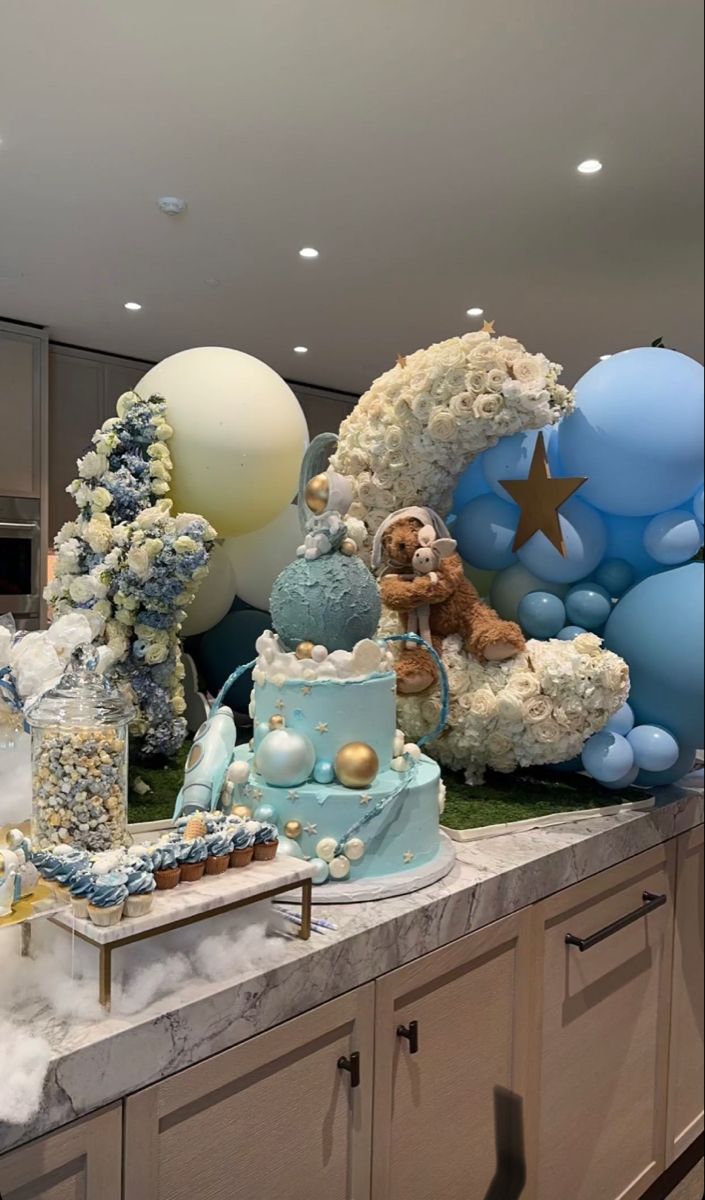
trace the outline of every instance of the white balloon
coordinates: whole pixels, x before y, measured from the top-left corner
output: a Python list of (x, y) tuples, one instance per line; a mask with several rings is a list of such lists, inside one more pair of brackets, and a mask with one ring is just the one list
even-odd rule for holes
[(215, 544), (209, 559), (209, 574), (201, 583), (193, 601), (187, 612), (187, 617), (182, 630), (182, 636), (187, 637), (206, 632), (218, 624), (230, 610), (236, 594), (236, 579), (232, 564), (224, 546)]
[(172, 488), (175, 511), (199, 513), (208, 519), (222, 537), (236, 537), (268, 524), (289, 503), (296, 492), (299, 470), (308, 441), (306, 420), (294, 393), (278, 374), (261, 361), (240, 351), (221, 347), (202, 347), (179, 352), (153, 367), (134, 389), (144, 398), (157, 393), (167, 401), (167, 419), (175, 431), (169, 447), (174, 461)]
[(272, 586), (279, 574), (296, 556), (296, 550), (302, 539), (297, 507), (291, 504), (271, 523), (253, 533), (225, 541), (225, 548), (237, 578), (237, 594), (242, 600), (256, 608), (268, 611)]

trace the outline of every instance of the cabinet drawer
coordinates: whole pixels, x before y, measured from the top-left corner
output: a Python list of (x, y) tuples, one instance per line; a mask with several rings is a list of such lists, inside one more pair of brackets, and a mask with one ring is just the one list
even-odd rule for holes
[[(541, 1090), (538, 1197), (546, 1200), (631, 1200), (641, 1195), (665, 1167), (665, 1120), (675, 864), (674, 842), (640, 856), (554, 897), (540, 907), (544, 932)], [(645, 897), (666, 897), (660, 908)], [(583, 938), (585, 950), (570, 941)]]
[(118, 1104), (72, 1124), (67, 1127), (0, 1156), (0, 1195), (3, 1200), (115, 1200), (120, 1200), (122, 1193), (122, 1105)]
[(681, 1155), (703, 1130), (704, 1050), (703, 1023), (704, 1001), (704, 952), (703, 947), (705, 838), (701, 826), (678, 839), (678, 864), (674, 946), (673, 990), (669, 1082), (668, 1145), (669, 1164)]
[[(368, 1200), (372, 1102), (374, 985), (367, 985), (130, 1097), (125, 1106), (125, 1200), (277, 1200)], [(339, 1061), (360, 1054), (360, 1085)]]

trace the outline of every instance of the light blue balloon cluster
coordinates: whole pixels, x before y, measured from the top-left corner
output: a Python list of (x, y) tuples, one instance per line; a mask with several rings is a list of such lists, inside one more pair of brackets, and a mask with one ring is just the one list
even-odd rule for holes
[(695, 750), (703, 744), (703, 567), (690, 563), (702, 545), (705, 504), (703, 485), (703, 368), (681, 353), (652, 347), (625, 351), (595, 365), (575, 386), (576, 410), (556, 426), (542, 430), (552, 476), (585, 476), (588, 482), (559, 511), (567, 553), (564, 557), (538, 532), (515, 554), (512, 544), (520, 513), (499, 480), (526, 477), (539, 433), (535, 431), (506, 438), (475, 460), (460, 479), (453, 500), (455, 538), (461, 555), (470, 566), (496, 572), (489, 598), (501, 617), (519, 621), (528, 637), (569, 640), (586, 631), (599, 633), (630, 665), (632, 715), (620, 714), (586, 745), (582, 765), (608, 786), (624, 786), (631, 781), (650, 786), (673, 781), (690, 770)]

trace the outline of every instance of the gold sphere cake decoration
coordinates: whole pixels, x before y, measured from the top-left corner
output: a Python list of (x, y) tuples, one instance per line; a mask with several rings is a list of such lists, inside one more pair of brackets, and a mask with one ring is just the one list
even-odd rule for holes
[(311, 478), (307, 484), (305, 490), (305, 501), (308, 508), (316, 515), (321, 515), (327, 508), (330, 496), (330, 486), (328, 477), (324, 472)]
[(351, 557), (355, 556), (357, 553), (357, 543), (351, 538), (345, 538), (342, 542), (340, 548), (341, 553), (346, 556)]
[(300, 660), (311, 659), (314, 647), (314, 643), (310, 641), (302, 641), (297, 646), (295, 652), (296, 658)]
[(250, 808), (245, 805), (238, 805), (233, 807), (231, 814), (244, 820), (248, 820), (251, 819), (252, 813)]
[(268, 723), (270, 730), (285, 728), (285, 718), (279, 714), (275, 714), (270, 718)]
[(334, 764), (336, 776), (341, 784), (345, 787), (353, 789), (360, 789), (368, 787), (375, 779), (379, 770), (379, 760), (377, 754), (371, 746), (363, 742), (352, 742), (343, 746), (337, 753)]
[(287, 837), (293, 840), (299, 839), (302, 833), (302, 823), (298, 820), (290, 820), (285, 823), (284, 832)]

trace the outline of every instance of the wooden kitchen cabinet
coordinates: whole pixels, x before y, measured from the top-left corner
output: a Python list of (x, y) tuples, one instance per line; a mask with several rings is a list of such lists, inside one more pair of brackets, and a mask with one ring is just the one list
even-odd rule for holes
[(704, 997), (704, 961), (703, 944), (705, 840), (702, 825), (678, 838), (678, 851), (673, 973), (668, 1115), (668, 1163), (674, 1162), (703, 1131), (704, 1053), (703, 1021)]
[(41, 491), (42, 453), (42, 391), (44, 384), (46, 341), (41, 331), (24, 330), (0, 323), (0, 426), (2, 430), (0, 441), (0, 495), (12, 497), (39, 498)]
[[(664, 1169), (676, 844), (672, 842), (641, 855), (548, 899), (538, 909), (543, 948), (540, 966), (542, 1034), (537, 1198), (548, 1200), (637, 1200)], [(643, 911), (646, 894), (667, 898), (662, 906), (631, 921), (584, 951), (566, 942), (567, 935), (587, 938)]]
[(53, 1133), (0, 1156), (0, 1196), (4, 1200), (118, 1200), (122, 1198), (122, 1104), (117, 1104)]
[[(136, 1200), (239, 1200), (369, 1200), (369, 1179), (373, 1073), (374, 985), (369, 984), (128, 1098), (125, 1107), (125, 1197)], [(360, 1054), (360, 1086), (338, 1061)]]
[(373, 1200), (483, 1200), (489, 1193), (511, 1200), (523, 1193), (525, 1122), (536, 1102), (529, 1092), (529, 1048), (532, 1019), (531, 993), (532, 913), (526, 909), (383, 977), (377, 982), (375, 1098), (373, 1164)]

